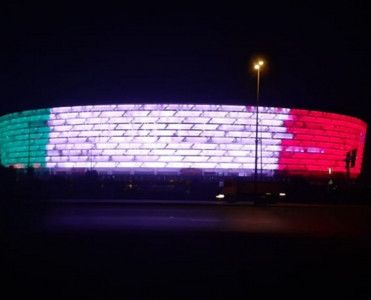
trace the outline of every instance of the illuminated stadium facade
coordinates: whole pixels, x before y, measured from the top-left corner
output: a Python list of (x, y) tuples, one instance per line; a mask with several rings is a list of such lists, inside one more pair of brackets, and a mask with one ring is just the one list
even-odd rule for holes
[[(25, 111), (10, 114), (0, 117), (0, 131), (1, 165), (22, 168), (29, 166), (50, 170), (51, 172), (85, 170), (95, 169), (100, 172), (113, 173), (117, 172), (136, 173), (144, 172), (181, 174), (184, 170), (197, 170), (201, 172), (225, 175), (236, 174), (240, 176), (251, 176), (255, 171), (255, 158), (256, 106), (180, 104), (124, 104), (122, 105), (104, 105), (61, 107)], [(296, 109), (268, 107), (259, 107), (258, 146), (258, 163), (259, 173), (269, 176), (283, 173), (289, 175), (318, 176), (328, 175), (330, 168), (334, 174), (347, 175), (345, 159), (348, 153), (357, 154), (348, 175), (353, 178), (360, 174), (362, 165), (367, 125), (364, 121), (353, 117), (334, 113)]]

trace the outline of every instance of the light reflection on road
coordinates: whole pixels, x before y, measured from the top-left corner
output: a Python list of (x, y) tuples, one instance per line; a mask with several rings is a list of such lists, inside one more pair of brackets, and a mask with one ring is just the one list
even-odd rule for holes
[(305, 206), (278, 206), (224, 205), (184, 205), (180, 204), (172, 205), (150, 205), (146, 204), (128, 205), (123, 204), (111, 205), (93, 205), (89, 204), (83, 205), (58, 205), (50, 207), (45, 215), (44, 230), (48, 231), (69, 230), (150, 230), (180, 231), (187, 230), (229, 232), (240, 232), (266, 234), (297, 235), (320, 237), (359, 237), (371, 235), (371, 208), (359, 206), (331, 206), (327, 205)]

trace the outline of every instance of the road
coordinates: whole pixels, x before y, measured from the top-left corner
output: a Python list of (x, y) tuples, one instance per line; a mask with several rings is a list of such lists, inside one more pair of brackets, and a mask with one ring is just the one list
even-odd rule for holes
[(371, 205), (319, 205), (289, 204), (257, 206), (244, 204), (228, 204), (213, 202), (186, 203), (179, 201), (120, 201), (86, 201), (68, 201), (44, 205), (38, 205), (11, 211), (2, 238), (2, 271), (6, 278), (4, 286), (15, 295), (26, 290), (31, 294), (36, 294), (40, 297), (99, 298), (106, 299), (110, 296), (153, 299), (168, 297), (173, 299), (208, 298), (239, 299), (256, 295), (260, 297), (268, 295), (319, 296), (369, 297), (371, 293)]

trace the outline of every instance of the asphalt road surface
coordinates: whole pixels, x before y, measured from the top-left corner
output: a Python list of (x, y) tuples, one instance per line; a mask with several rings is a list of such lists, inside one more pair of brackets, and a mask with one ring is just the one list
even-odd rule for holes
[(324, 297), (354, 299), (369, 298), (371, 294), (371, 205), (315, 205), (289, 204), (259, 206), (208, 202), (186, 203), (179, 201), (150, 202), (142, 201), (89, 201), (85, 200), (33, 205), (29, 204), (9, 207), (4, 210), (1, 250), (2, 291), (11, 293), (13, 299), (26, 293), (28, 298), (49, 299), (62, 298), (67, 299), (165, 299), (241, 299), (285, 296), (304, 297)]

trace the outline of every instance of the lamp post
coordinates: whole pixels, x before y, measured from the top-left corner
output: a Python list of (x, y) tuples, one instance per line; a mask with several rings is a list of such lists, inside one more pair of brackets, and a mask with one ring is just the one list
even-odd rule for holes
[(256, 186), (257, 181), (258, 169), (258, 150), (259, 132), (258, 128), (259, 124), (259, 103), (260, 83), (260, 70), (263, 65), (264, 65), (264, 61), (260, 60), (254, 65), (254, 69), (257, 70), (257, 94), (256, 113), (256, 124), (255, 147), (255, 170), (254, 175), (255, 187), (257, 190), (257, 184)]

